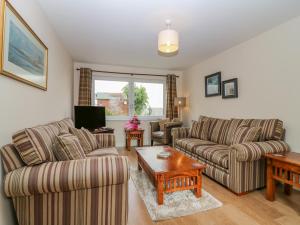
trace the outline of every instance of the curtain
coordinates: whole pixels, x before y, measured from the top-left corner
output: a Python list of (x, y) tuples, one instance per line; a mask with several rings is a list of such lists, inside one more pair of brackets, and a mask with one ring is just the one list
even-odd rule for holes
[(78, 105), (81, 106), (90, 106), (92, 103), (91, 97), (92, 85), (92, 70), (88, 68), (80, 68), (80, 77), (79, 90), (79, 94)]
[(177, 106), (174, 105), (174, 101), (175, 97), (177, 97), (176, 79), (176, 75), (167, 75), (166, 83), (167, 87), (167, 98), (166, 113), (166, 117), (170, 119), (171, 120), (175, 118), (178, 118), (178, 110)]

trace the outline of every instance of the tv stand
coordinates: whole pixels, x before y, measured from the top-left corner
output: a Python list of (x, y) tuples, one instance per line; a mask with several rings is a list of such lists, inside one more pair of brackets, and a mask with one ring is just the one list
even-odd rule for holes
[(113, 128), (103, 127), (101, 128), (99, 128), (92, 131), (90, 131), (94, 134), (109, 133), (113, 134), (114, 133), (114, 129)]

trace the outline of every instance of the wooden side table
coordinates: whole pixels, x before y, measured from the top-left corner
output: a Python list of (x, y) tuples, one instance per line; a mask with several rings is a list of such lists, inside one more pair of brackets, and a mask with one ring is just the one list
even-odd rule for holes
[(267, 162), (267, 182), (266, 199), (270, 201), (274, 201), (275, 197), (275, 181), (279, 181), (284, 184), (284, 192), (288, 195), (290, 195), (293, 186), (299, 188), (300, 188), (300, 153), (291, 152), (283, 154), (266, 154)]
[(125, 135), (126, 149), (129, 150), (130, 150), (131, 144), (131, 140), (137, 140), (137, 143), (139, 147), (143, 147), (143, 141), (144, 133), (144, 129), (133, 130), (129, 130), (125, 129)]

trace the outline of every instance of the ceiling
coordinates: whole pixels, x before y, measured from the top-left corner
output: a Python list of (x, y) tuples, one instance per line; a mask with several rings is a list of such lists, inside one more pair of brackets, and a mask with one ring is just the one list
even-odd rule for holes
[[(300, 15), (300, 0), (294, 0), (163, 0), (37, 0), (59, 36), (75, 61), (104, 64), (121, 65), (170, 69), (184, 69), (190, 66), (246, 40), (250, 39), (256, 35), (292, 18)], [(157, 36), (159, 31), (165, 28), (164, 20), (172, 19), (172, 27), (178, 31), (180, 36), (180, 49), (178, 55), (171, 57), (160, 56), (157, 51)]]

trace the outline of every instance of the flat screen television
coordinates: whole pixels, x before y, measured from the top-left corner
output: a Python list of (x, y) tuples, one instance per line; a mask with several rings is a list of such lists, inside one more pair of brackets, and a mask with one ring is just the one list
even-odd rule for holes
[(75, 126), (78, 130), (82, 127), (83, 127), (90, 130), (94, 130), (106, 126), (105, 107), (97, 106), (75, 106)]

